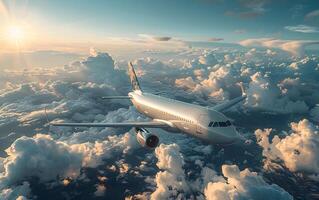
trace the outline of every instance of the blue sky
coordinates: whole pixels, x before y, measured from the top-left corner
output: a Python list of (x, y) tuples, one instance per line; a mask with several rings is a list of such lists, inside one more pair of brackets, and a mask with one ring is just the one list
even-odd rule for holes
[(139, 38), (140, 33), (155, 36), (166, 36), (187, 41), (206, 41), (210, 38), (218, 38), (224, 42), (238, 42), (245, 39), (254, 38), (274, 38), (288, 40), (319, 40), (319, 0), (305, 0), (295, 1), (281, 0), (277, 1), (273, 0), (170, 0), (163, 1), (147, 0), (72, 0), (65, 1), (59, 0), (52, 1), (41, 0), (32, 0), (28, 1), (2, 1), (2, 6), (7, 10), (6, 18), (3, 11), (0, 21), (11, 21), (15, 23), (28, 25), (30, 35), (39, 40), (67, 42), (73, 41), (86, 41), (97, 42), (109, 37)]

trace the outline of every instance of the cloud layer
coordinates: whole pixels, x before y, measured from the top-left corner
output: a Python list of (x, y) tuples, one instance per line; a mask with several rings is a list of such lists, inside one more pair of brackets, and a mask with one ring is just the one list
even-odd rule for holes
[[(131, 88), (125, 71), (128, 60), (115, 59), (111, 55), (91, 50), (90, 56), (62, 67), (21, 70), (9, 70), (0, 75), (4, 81), (0, 97), (0, 138), (2, 154), (0, 169), (1, 173), (0, 178), (1, 194), (3, 199), (31, 197), (48, 198), (56, 189), (62, 192), (55, 194), (57, 199), (70, 198), (133, 198), (174, 199), (178, 198), (193, 199), (217, 199), (223, 197), (231, 199), (251, 198), (255, 200), (268, 195), (280, 199), (291, 199), (292, 188), (304, 183), (297, 179), (293, 185), (280, 184), (282, 180), (274, 180), (264, 176), (263, 172), (268, 172), (268, 168), (260, 164), (262, 154), (269, 163), (280, 163), (290, 171), (310, 176), (315, 180), (316, 165), (301, 165), (311, 159), (315, 160), (317, 128), (308, 121), (302, 121), (292, 125), (292, 131), (283, 136), (276, 131), (270, 133), (279, 135), (270, 143), (267, 130), (261, 131), (266, 127), (271, 127), (281, 130), (286, 130), (286, 122), (296, 118), (316, 116), (316, 103), (319, 99), (317, 82), (318, 72), (318, 57), (314, 55), (305, 55), (301, 57), (292, 57), (277, 49), (240, 49), (226, 48), (204, 49), (194, 48), (166, 53), (161, 59), (155, 58), (158, 54), (162, 57), (162, 52), (144, 52), (147, 56), (132, 60), (144, 90), (180, 100), (205, 106), (212, 106), (219, 102), (241, 95), (240, 89), (236, 84), (242, 81), (247, 89), (248, 99), (227, 113), (237, 124), (241, 133), (251, 139), (256, 128), (261, 128), (256, 132), (258, 145), (263, 146), (263, 153), (254, 142), (248, 147), (214, 147), (182, 134), (171, 134), (159, 129), (149, 130), (159, 136), (162, 144), (153, 152), (139, 147), (133, 132), (127, 129), (101, 128), (75, 129), (69, 128), (50, 128), (46, 126), (45, 109), (49, 120), (72, 122), (120, 122), (134, 120), (148, 120), (145, 116), (140, 115), (127, 101), (104, 101), (100, 97), (110, 95), (126, 95)], [(302, 154), (303, 160), (298, 160), (298, 153)], [(39, 77), (34, 76), (37, 72), (44, 75)], [(278, 177), (275, 170), (273, 176)], [(309, 189), (304, 193), (312, 193)]]
[[(277, 48), (288, 52), (292, 54), (293, 55), (300, 55), (304, 54), (304, 48), (311, 45), (315, 45), (319, 44), (319, 41), (314, 41), (294, 40), (284, 40), (269, 38), (260, 38), (256, 39), (248, 39), (240, 41), (239, 44), (243, 46), (259, 46), (269, 48)], [(302, 29), (294, 29), (294, 31), (299, 30), (299, 31)]]

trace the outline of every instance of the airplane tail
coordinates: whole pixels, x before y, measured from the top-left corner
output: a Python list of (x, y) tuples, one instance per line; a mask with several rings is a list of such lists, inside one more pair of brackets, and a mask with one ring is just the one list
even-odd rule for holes
[(132, 90), (135, 91), (142, 91), (139, 84), (134, 68), (131, 62), (129, 62), (128, 65), (129, 75), (132, 87)]

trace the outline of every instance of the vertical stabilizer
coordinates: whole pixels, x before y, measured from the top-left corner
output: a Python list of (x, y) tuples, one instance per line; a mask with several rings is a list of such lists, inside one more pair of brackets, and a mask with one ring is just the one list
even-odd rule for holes
[(128, 65), (129, 75), (132, 87), (132, 90), (135, 91), (141, 91), (141, 89), (137, 78), (136, 75), (134, 68), (131, 62), (129, 62)]

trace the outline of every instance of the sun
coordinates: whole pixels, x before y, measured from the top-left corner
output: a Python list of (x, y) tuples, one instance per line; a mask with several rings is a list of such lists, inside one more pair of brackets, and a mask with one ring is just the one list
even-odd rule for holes
[(25, 35), (23, 29), (21, 27), (17, 26), (12, 26), (8, 27), (8, 32), (7, 30), (8, 38), (11, 42), (15, 42), (17, 44), (23, 41)]

